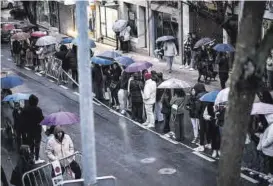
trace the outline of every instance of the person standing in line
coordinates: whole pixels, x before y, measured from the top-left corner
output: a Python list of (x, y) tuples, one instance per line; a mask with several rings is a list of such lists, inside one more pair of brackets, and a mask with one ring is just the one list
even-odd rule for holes
[(172, 98), (171, 94), (171, 90), (169, 89), (165, 89), (163, 94), (161, 98), (162, 106), (161, 114), (162, 113), (164, 117), (164, 124), (163, 133), (166, 134), (170, 132), (170, 123), (171, 111), (171, 107), (170, 102)]
[[(161, 99), (164, 91), (163, 89), (157, 89), (156, 96), (156, 101), (154, 109), (155, 119), (156, 123), (163, 123), (164, 119), (163, 115), (161, 111), (162, 111), (162, 103)], [(161, 73), (157, 73), (156, 75), (157, 79), (156, 77), (157, 88), (163, 81), (163, 73), (159, 72)]]
[[(78, 69), (77, 52), (77, 46), (75, 45), (73, 45), (71, 50), (67, 52), (66, 56), (65, 57), (65, 61), (68, 63), (70, 68), (72, 72), (72, 77), (74, 81), (78, 82)], [(74, 88), (78, 86), (75, 83), (74, 82), (73, 85)]]
[(14, 57), (15, 61), (15, 63), (18, 67), (20, 64), (20, 54), (22, 49), (22, 45), (19, 41), (15, 40), (15, 42), (14, 40), (12, 44)]
[(56, 126), (54, 129), (54, 137), (49, 138), (49, 139), (46, 146), (46, 154), (49, 160), (52, 161), (58, 160), (63, 159), (61, 158), (66, 158), (62, 163), (61, 161), (61, 166), (62, 172), (63, 174), (65, 170), (66, 169), (64, 168), (69, 166), (75, 175), (75, 179), (80, 179), (82, 174), (81, 171), (80, 167), (76, 161), (74, 160), (73, 156), (71, 157), (68, 156), (70, 156), (74, 154), (74, 146), (71, 137), (63, 131), (63, 130), (60, 126)]
[(174, 95), (171, 100), (170, 102), (171, 108), (171, 112), (170, 133), (166, 134), (167, 137), (170, 137), (178, 141), (183, 141), (184, 139), (184, 123), (185, 105), (185, 97), (186, 95), (183, 89), (175, 89), (174, 91)]
[(216, 64), (218, 64), (218, 69), (219, 77), (222, 90), (223, 89), (227, 88), (226, 87), (226, 85), (225, 85), (229, 77), (229, 61), (226, 53), (220, 52), (217, 56), (216, 60)]
[(30, 146), (30, 150), (32, 154), (35, 154), (35, 162), (36, 164), (45, 162), (39, 158), (40, 146), (41, 140), (41, 136), (42, 128), (40, 124), (41, 122), (44, 118), (42, 111), (38, 106), (39, 98), (32, 94), (29, 98), (29, 105), (24, 108), (23, 109), (21, 115), (22, 127), (26, 130), (28, 145)]
[(123, 71), (120, 79), (120, 90), (118, 92), (118, 97), (120, 104), (120, 106), (121, 114), (125, 114), (127, 109), (127, 105), (128, 91), (127, 92), (128, 87), (128, 83), (130, 76), (130, 74), (125, 71)]
[(166, 59), (168, 67), (169, 73), (173, 72), (172, 71), (172, 67), (174, 56), (178, 55), (177, 54), (177, 49), (175, 43), (171, 40), (167, 41), (166, 41), (163, 46), (164, 51), (164, 55)]
[(156, 99), (156, 88), (157, 90), (156, 82), (155, 82), (151, 79), (152, 77), (151, 73), (146, 73), (144, 76), (145, 80), (145, 84), (143, 94), (143, 101), (145, 105), (146, 114), (147, 118), (145, 123), (143, 125), (148, 127), (150, 128), (155, 127), (155, 118), (153, 110), (153, 107), (155, 103)]
[(197, 101), (197, 94), (198, 94), (194, 88), (193, 87), (190, 93), (190, 97), (188, 101), (187, 105), (186, 107), (188, 111), (189, 109), (189, 114), (190, 118), (193, 128), (194, 140), (193, 138), (192, 143), (197, 143), (198, 139), (199, 124), (198, 113), (197, 105), (199, 101), (198, 99)]
[(268, 57), (266, 62), (267, 78), (267, 85), (271, 91), (273, 88), (273, 49), (271, 49), (269, 57)]
[(120, 88), (120, 79), (121, 73), (122, 71), (120, 66), (116, 63), (115, 62), (112, 66), (111, 71), (111, 80), (110, 87), (112, 99), (112, 107), (113, 107), (118, 110), (119, 110), (120, 103), (119, 102), (118, 96), (118, 92)]

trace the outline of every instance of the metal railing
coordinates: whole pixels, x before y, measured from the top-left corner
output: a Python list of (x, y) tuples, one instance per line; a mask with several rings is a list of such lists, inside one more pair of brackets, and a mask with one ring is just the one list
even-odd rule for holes
[[(53, 170), (52, 162), (51, 164), (50, 162), (38, 167), (33, 169), (23, 174), (22, 179), (23, 186), (50, 186), (54, 185), (53, 182), (52, 178), (56, 177), (55, 176)], [(81, 160), (81, 153), (79, 152), (75, 152), (75, 153), (67, 157), (60, 159), (59, 161), (64, 170), (63, 175), (62, 173), (63, 180), (74, 180), (74, 174), (70, 166), (67, 162), (72, 159), (77, 162), (81, 169), (82, 171)]]

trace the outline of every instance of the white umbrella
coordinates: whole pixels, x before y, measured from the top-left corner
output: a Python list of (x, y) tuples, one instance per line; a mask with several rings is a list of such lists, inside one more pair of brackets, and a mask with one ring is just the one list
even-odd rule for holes
[(264, 103), (260, 102), (261, 103), (254, 103), (252, 107), (251, 115), (264, 114), (262, 115), (269, 114), (273, 114), (273, 104)]
[(125, 20), (120, 19), (120, 20), (115, 21), (115, 23), (114, 23), (112, 28), (114, 32), (120, 32), (126, 28), (128, 22), (129, 21)]
[(218, 93), (218, 94), (216, 98), (214, 106), (215, 105), (219, 105), (221, 103), (227, 102), (228, 101), (228, 97), (230, 89), (231, 88), (226, 88), (222, 90)]
[(172, 78), (169, 79), (161, 83), (157, 88), (164, 89), (184, 89), (191, 88), (191, 86), (186, 82), (178, 79)]
[(57, 39), (55, 37), (51, 36), (44, 36), (40, 38), (39, 38), (36, 43), (36, 46), (45, 46), (54, 44), (58, 43)]

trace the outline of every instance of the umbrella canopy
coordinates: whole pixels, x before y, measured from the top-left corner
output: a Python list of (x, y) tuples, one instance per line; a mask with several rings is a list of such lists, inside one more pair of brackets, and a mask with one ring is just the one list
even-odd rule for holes
[(220, 105), (218, 104), (224, 103), (228, 101), (228, 97), (230, 89), (231, 88), (226, 88), (222, 90), (221, 90), (218, 94), (215, 100), (215, 105)]
[(13, 24), (7, 23), (5, 25), (4, 23), (1, 29), (4, 31), (10, 31), (16, 28), (15, 27)]
[(175, 40), (175, 37), (171, 36), (163, 36), (158, 38), (157, 37), (156, 43), (161, 42), (163, 42), (171, 40)]
[(199, 40), (199, 42), (198, 40), (194, 46), (194, 48), (198, 48), (202, 46), (206, 45), (214, 41), (215, 40), (213, 40), (210, 38), (203, 38)]
[(9, 76), (1, 78), (1, 88), (4, 89), (8, 89), (13, 88), (15, 87), (23, 84), (23, 80), (20, 77), (16, 76)]
[(30, 94), (17, 93), (15, 94), (9, 95), (5, 97), (2, 101), (8, 101), (6, 102), (11, 101), (17, 102), (21, 100), (29, 100)]
[(161, 83), (157, 88), (164, 89), (187, 89), (191, 87), (187, 82), (177, 79), (173, 78), (171, 78)]
[(96, 64), (105, 65), (109, 65), (113, 64), (113, 61), (108, 59), (103, 58), (94, 56), (94, 57), (91, 58), (91, 62)]
[(219, 52), (234, 52), (235, 50), (233, 46), (229, 44), (217, 44), (217, 45), (213, 47), (213, 49)]
[(53, 126), (60, 125), (67, 125), (79, 123), (80, 121), (79, 117), (75, 114), (68, 112), (58, 112), (49, 115), (45, 117), (43, 121), (42, 120), (41, 125)]
[(254, 103), (252, 107), (251, 115), (256, 115), (263, 114), (261, 115), (269, 114), (273, 114), (273, 104), (269, 104), (260, 102), (261, 103)]
[(114, 51), (106, 51), (104, 52), (103, 52), (96, 56), (98, 57), (105, 58), (110, 60), (114, 60), (116, 58), (121, 56), (122, 55)]
[(125, 69), (126, 72), (131, 73), (136, 72), (140, 72), (144, 70), (148, 69), (153, 66), (153, 64), (149, 62), (145, 61), (137, 61), (137, 62), (130, 65)]
[(203, 95), (200, 99), (200, 101), (206, 102), (210, 102), (214, 103), (218, 94), (220, 91), (214, 91), (207, 93)]
[(115, 32), (120, 32), (125, 29), (128, 23), (128, 21), (127, 20), (123, 20), (122, 19), (115, 21), (115, 23), (113, 25), (112, 30)]
[[(91, 39), (88, 40), (89, 44), (90, 49), (91, 48), (95, 48), (96, 46), (95, 42)], [(72, 44), (77, 46), (79, 42), (79, 39), (77, 38), (72, 40)]]
[(36, 43), (36, 46), (45, 46), (54, 44), (58, 43), (56, 38), (52, 36), (44, 36), (40, 38), (39, 38)]
[(34, 37), (38, 37), (38, 38), (48, 35), (44, 32), (40, 31), (35, 31), (31, 33), (31, 36)]
[(30, 38), (30, 34), (23, 32), (17, 32), (19, 33), (15, 33), (15, 34), (11, 36), (11, 39), (20, 41), (23, 40), (28, 40), (26, 39)]
[(73, 39), (74, 38), (68, 37), (66, 37), (62, 39), (60, 43), (63, 44), (68, 44), (72, 43)]
[(132, 58), (124, 56), (120, 56), (120, 57), (115, 58), (115, 61), (119, 62), (120, 64), (127, 67), (128, 66), (134, 63), (135, 62)]

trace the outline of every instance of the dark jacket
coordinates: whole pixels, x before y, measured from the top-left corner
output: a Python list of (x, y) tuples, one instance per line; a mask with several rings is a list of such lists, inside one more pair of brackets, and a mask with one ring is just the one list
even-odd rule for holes
[(198, 101), (195, 95), (191, 95), (189, 99), (188, 100), (187, 107), (186, 107), (189, 112), (190, 118), (198, 118), (199, 114), (198, 116), (197, 103)]
[(143, 102), (142, 93), (141, 95), (141, 90), (143, 90), (144, 86), (143, 82), (140, 80), (132, 80), (130, 83), (130, 94), (132, 102)]
[(41, 133), (41, 129), (42, 129), (40, 124), (41, 122), (44, 118), (42, 111), (39, 107), (33, 106), (26, 106), (22, 111), (21, 115), (22, 127), (25, 130), (23, 131), (28, 133), (35, 134)]
[(117, 81), (119, 81), (121, 74), (122, 71), (120, 67), (115, 68), (117, 69), (112, 69), (111, 72), (111, 76), (112, 80), (116, 82)]
[(129, 78), (130, 78), (130, 74), (124, 71), (123, 72), (121, 76), (120, 83), (120, 88), (123, 89), (127, 91)]
[(20, 42), (16, 40), (15, 41), (14, 40), (12, 44), (13, 48), (13, 53), (15, 54), (19, 54), (21, 52), (22, 46)]
[(171, 114), (171, 103), (170, 105), (171, 98), (169, 98), (166, 96), (165, 95), (162, 99), (162, 108), (161, 113), (166, 114), (166, 115)]
[(193, 87), (196, 93), (195, 96), (196, 94), (195, 107), (196, 111), (194, 112), (197, 114), (198, 118), (203, 118), (203, 113), (205, 109), (206, 104), (200, 101), (200, 99), (203, 95), (207, 93), (207, 92), (205, 88), (204, 84), (200, 83), (198, 83), (193, 86), (195, 87)]
[(228, 73), (229, 71), (229, 62), (227, 57), (223, 57), (217, 56), (216, 60), (216, 64), (217, 62), (219, 66), (219, 73)]
[(98, 85), (100, 85), (101, 84), (103, 79), (102, 75), (102, 71), (100, 66), (96, 65), (95, 65), (92, 70), (92, 76), (93, 76), (92, 78), (95, 84), (96, 83)]
[(76, 53), (71, 50), (66, 54), (65, 61), (66, 59), (66, 61), (69, 65), (69, 66), (72, 70), (76, 70), (77, 68), (77, 57)]
[(67, 71), (70, 67), (69, 64), (68, 60), (67, 62), (66, 60), (66, 56), (68, 52), (66, 51), (60, 51), (55, 53), (55, 57), (61, 60), (62, 62), (62, 68)]

